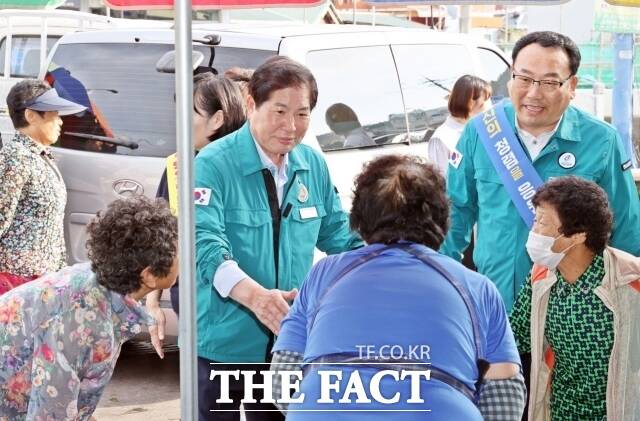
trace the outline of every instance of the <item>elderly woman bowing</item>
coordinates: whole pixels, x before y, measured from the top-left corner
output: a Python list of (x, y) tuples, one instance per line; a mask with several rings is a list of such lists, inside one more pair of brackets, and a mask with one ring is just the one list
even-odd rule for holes
[(10, 117), (17, 132), (12, 141), (4, 143), (0, 151), (0, 235), (0, 295), (12, 288), (33, 279), (42, 274), (59, 269), (66, 265), (63, 226), (64, 211), (66, 203), (66, 191), (64, 182), (48, 148), (59, 139), (62, 122), (59, 116), (83, 112), (86, 107), (61, 98), (46, 82), (33, 79), (27, 79), (13, 86), (6, 98)]
[(175, 282), (178, 270), (177, 247), (177, 222), (164, 203), (139, 196), (114, 201), (89, 224), (87, 247), (90, 262), (77, 264), (15, 288), (0, 297), (0, 421), (62, 420), (85, 421), (90, 419), (113, 373), (123, 343), (141, 331), (142, 326), (154, 323), (139, 301), (152, 291), (169, 287)]
[(532, 200), (536, 208), (535, 220), (526, 247), (534, 265), (530, 277), (519, 294), (511, 316), (511, 320), (520, 353), (531, 353), (531, 376), (529, 406), (529, 420), (627, 421), (640, 419), (640, 358), (637, 353), (640, 339), (640, 258), (607, 246), (612, 227), (612, 215), (605, 192), (593, 182), (571, 176), (553, 179), (542, 186)]

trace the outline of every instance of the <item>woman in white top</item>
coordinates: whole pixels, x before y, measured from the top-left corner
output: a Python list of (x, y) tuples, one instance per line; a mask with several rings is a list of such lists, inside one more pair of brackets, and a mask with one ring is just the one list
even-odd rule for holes
[(450, 94), (448, 102), (448, 109), (450, 114), (442, 125), (437, 128), (428, 143), (428, 157), (438, 168), (442, 174), (446, 175), (450, 152), (454, 150), (464, 127), (470, 118), (487, 109), (491, 106), (490, 98), (493, 92), (489, 83), (475, 76), (465, 74), (456, 81)]

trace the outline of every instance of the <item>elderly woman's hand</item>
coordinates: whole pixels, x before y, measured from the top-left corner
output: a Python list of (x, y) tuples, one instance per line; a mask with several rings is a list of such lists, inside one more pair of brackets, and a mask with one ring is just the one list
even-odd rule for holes
[(149, 314), (155, 319), (156, 323), (155, 325), (149, 326), (149, 331), (151, 342), (153, 346), (160, 358), (164, 358), (163, 346), (166, 321), (165, 315), (160, 306), (160, 297), (163, 290), (156, 290), (148, 294), (146, 298), (146, 308)]

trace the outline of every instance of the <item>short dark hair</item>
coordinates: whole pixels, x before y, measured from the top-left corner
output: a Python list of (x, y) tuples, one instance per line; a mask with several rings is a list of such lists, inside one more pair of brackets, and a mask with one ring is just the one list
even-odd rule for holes
[(224, 77), (231, 80), (235, 82), (244, 82), (248, 83), (250, 80), (254, 72), (254, 69), (243, 68), (239, 67), (231, 67), (224, 72)]
[[(9, 114), (12, 122), (15, 129), (25, 128), (29, 125), (25, 117), (26, 103), (31, 100), (39, 96), (51, 88), (47, 82), (36, 79), (25, 79), (14, 85), (9, 92), (6, 99)], [(44, 113), (45, 112), (35, 111), (43, 117)]]
[(231, 67), (224, 72), (224, 77), (234, 82), (240, 89), (241, 92), (245, 97), (248, 93), (248, 85), (254, 72), (254, 69), (245, 68), (237, 67)]
[[(209, 72), (199, 74), (194, 77), (194, 105), (206, 112), (206, 117), (211, 117), (220, 109), (223, 113), (224, 118), (222, 126), (208, 140), (213, 141), (237, 130), (243, 125), (246, 119), (242, 96), (238, 87), (231, 81), (223, 77), (217, 76)], [(196, 108), (193, 112), (198, 112)]]
[(581, 55), (579, 49), (573, 40), (562, 34), (551, 31), (540, 31), (530, 33), (524, 36), (517, 41), (512, 51), (512, 62), (515, 64), (517, 56), (522, 49), (527, 46), (534, 43), (546, 48), (560, 48), (564, 50), (569, 60), (571, 76), (576, 75), (581, 61)]
[(471, 75), (462, 75), (455, 83), (450, 94), (448, 102), (448, 109), (450, 114), (454, 117), (465, 119), (469, 118), (470, 110), (470, 102), (478, 99), (483, 95), (485, 100), (490, 98), (492, 94), (492, 89), (490, 84), (481, 78)]
[(359, 233), (367, 243), (383, 243), (388, 244), (402, 240), (423, 244), (437, 250), (445, 238), (449, 222), (449, 202), (445, 192), (445, 180), (436, 167), (420, 157), (407, 155), (384, 155), (365, 164), (363, 171), (356, 177), (353, 202), (350, 217), (351, 228)]
[(570, 236), (577, 233), (586, 233), (585, 246), (595, 253), (601, 253), (607, 244), (611, 233), (613, 218), (605, 191), (595, 183), (575, 176), (565, 176), (554, 178), (541, 186), (532, 199), (533, 205), (538, 206), (542, 203), (551, 205), (557, 211), (561, 225), (559, 232), (565, 236)]
[(310, 109), (312, 110), (317, 103), (318, 91), (316, 80), (309, 69), (303, 65), (285, 56), (275, 56), (268, 59), (255, 70), (249, 83), (248, 90), (257, 107), (268, 101), (272, 93), (275, 91), (292, 87), (306, 87), (309, 92)]
[(177, 221), (170, 211), (165, 201), (161, 199), (152, 199), (142, 196), (130, 198), (117, 200), (111, 203), (105, 211), (101, 211), (87, 227), (88, 234), (87, 247), (92, 269), (99, 283), (108, 289), (123, 294), (127, 294), (138, 290), (142, 287), (141, 272), (148, 266), (152, 274), (159, 277), (167, 276), (170, 271), (177, 253)]

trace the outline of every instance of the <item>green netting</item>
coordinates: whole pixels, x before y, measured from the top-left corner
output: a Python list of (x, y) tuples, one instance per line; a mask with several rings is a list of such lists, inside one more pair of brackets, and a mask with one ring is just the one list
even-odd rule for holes
[(9, 8), (15, 8), (38, 9), (52, 9), (57, 7), (65, 3), (65, 0), (0, 0), (0, 9)]

